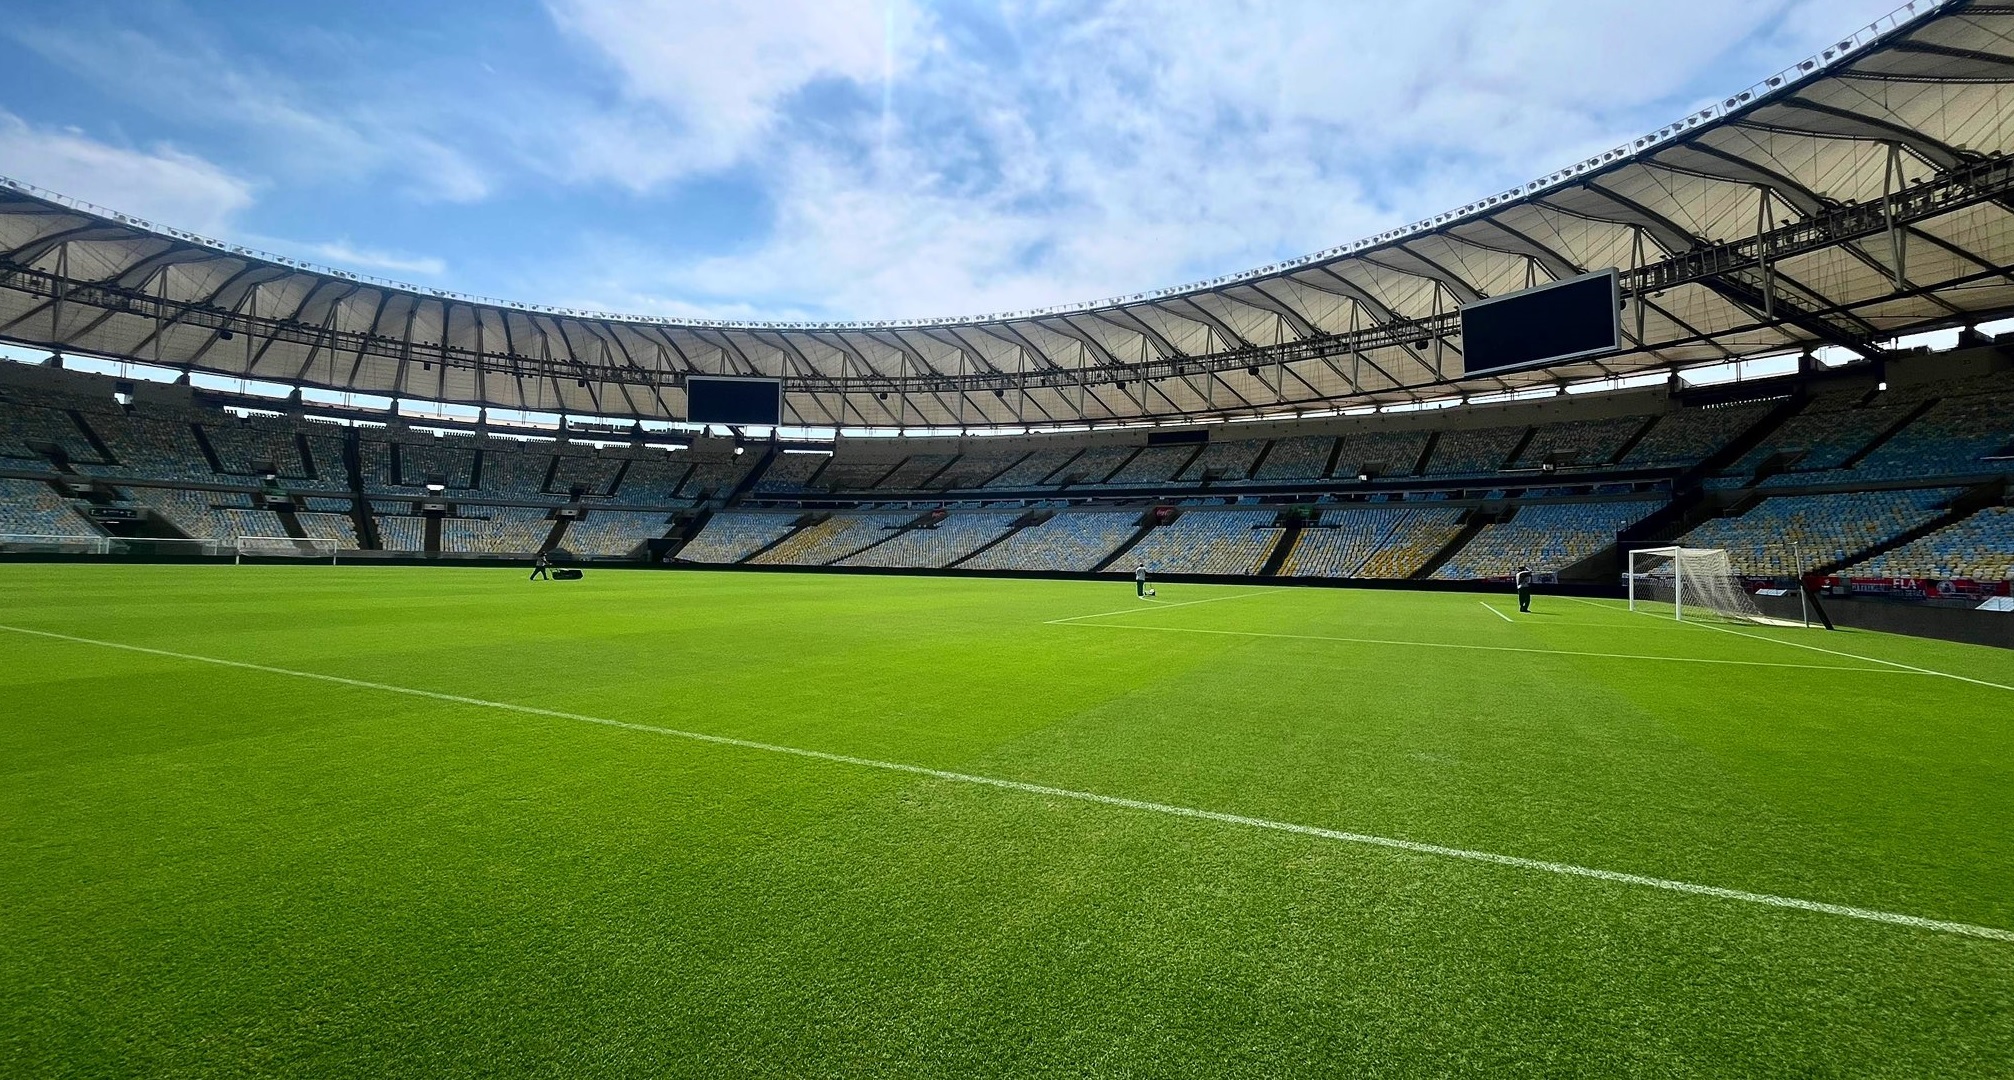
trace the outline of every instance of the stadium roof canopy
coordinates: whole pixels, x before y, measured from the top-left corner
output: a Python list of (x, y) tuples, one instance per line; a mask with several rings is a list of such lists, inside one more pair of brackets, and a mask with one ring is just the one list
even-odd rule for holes
[[(1276, 415), (1510, 390), (1830, 344), (1878, 357), (1879, 342), (1913, 331), (1982, 321), (2014, 310), (2014, 43), (2014, 6), (1958, 0), (1919, 0), (1778, 75), (1598, 157), (1399, 230), (1237, 276), (1093, 303), (977, 317), (843, 323), (756, 323), (625, 316), (464, 296), (328, 269), (197, 236), (0, 179), (0, 340), (230, 375), (380, 395), (580, 415), (682, 420), (686, 374), (758, 374), (786, 379), (785, 423), (813, 427), (991, 427)], [(1463, 380), (1457, 308), (1473, 300), (1609, 266), (1621, 270), (1625, 348), (1617, 355), (1499, 377)]]

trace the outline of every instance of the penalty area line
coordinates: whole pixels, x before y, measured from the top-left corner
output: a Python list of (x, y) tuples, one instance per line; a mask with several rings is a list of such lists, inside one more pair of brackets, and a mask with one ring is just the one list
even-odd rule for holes
[(1514, 623), (1515, 621), (1508, 618), (1508, 616), (1499, 611), (1484, 601), (1478, 601), (1480, 605), (1501, 619), (1507, 622)]
[(562, 719), (708, 744), (905, 774), (1047, 797), (1392, 850), (1740, 902), (1769, 907), (1810, 912), (1960, 936), (2014, 943), (2014, 930), (1796, 898), (1389, 837), (1319, 827), (939, 769), (658, 726), (317, 673), (5, 625), (0, 631), (190, 662), (291, 677), (539, 717)]

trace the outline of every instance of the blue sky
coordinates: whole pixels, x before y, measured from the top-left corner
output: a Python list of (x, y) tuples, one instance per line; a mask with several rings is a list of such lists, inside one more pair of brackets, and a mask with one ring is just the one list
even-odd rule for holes
[(1196, 280), (1339, 244), (1496, 192), (1621, 142), (1778, 70), (1891, 9), (1894, 0), (1695, 0), (1691, 3), (1289, 0), (1249, 3), (1179, 0), (1012, 0), (988, 5), (907, 0), (359, 2), (325, 5), (139, 0), (114, 5), (22, 0), (0, 29), (13, 63), (0, 97), (0, 173), (174, 226), (348, 269), (482, 295), (646, 314), (785, 319), (883, 318), (970, 314), (1097, 298)]

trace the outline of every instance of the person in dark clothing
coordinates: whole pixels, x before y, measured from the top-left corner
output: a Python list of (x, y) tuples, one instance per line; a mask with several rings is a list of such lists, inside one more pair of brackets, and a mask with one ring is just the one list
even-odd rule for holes
[(1533, 575), (1528, 566), (1520, 565), (1514, 577), (1520, 612), (1528, 613), (1530, 609), (1531, 594)]
[(549, 568), (549, 561), (545, 552), (540, 552), (535, 556), (534, 567), (528, 580), (534, 580), (543, 577), (550, 581)]

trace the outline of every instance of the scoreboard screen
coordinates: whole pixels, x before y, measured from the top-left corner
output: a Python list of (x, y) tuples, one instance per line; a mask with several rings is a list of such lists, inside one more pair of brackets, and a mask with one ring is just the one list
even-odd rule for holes
[(1465, 376), (1538, 367), (1619, 351), (1621, 342), (1619, 274), (1612, 268), (1465, 305), (1460, 310)]
[(778, 426), (781, 421), (782, 399), (782, 382), (778, 379), (736, 377), (688, 376), (686, 380), (688, 422), (740, 426)]

